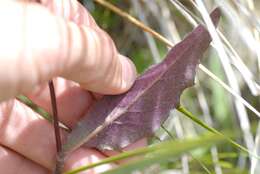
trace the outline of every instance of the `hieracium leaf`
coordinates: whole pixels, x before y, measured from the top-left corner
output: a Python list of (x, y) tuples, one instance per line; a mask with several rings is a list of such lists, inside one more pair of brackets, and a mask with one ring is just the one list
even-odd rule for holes
[[(165, 59), (160, 63), (150, 68), (142, 75), (138, 78), (132, 88), (125, 94), (114, 96), (105, 96), (95, 104), (76, 126), (69, 135), (67, 141), (63, 147), (63, 153), (65, 154), (84, 144), (89, 147), (94, 147), (101, 150), (106, 149), (120, 149), (144, 137), (151, 136), (168, 117), (170, 110), (178, 106), (181, 94), (184, 89), (193, 85), (194, 83), (195, 70), (202, 55), (208, 47), (211, 41), (210, 35), (204, 26), (198, 25), (186, 38), (171, 49)], [(211, 15), (211, 17), (216, 26), (220, 16), (220, 9), (215, 9)]]

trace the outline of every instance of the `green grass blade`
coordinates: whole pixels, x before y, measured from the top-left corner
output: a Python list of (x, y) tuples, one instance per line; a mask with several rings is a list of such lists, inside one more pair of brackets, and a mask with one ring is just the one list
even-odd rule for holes
[(213, 136), (211, 135), (210, 137), (206, 136), (197, 139), (189, 140), (175, 141), (171, 141), (171, 145), (162, 149), (158, 148), (155, 152), (150, 153), (149, 156), (148, 156), (141, 160), (135, 161), (132, 162), (121, 166), (103, 173), (104, 174), (128, 174), (133, 172), (134, 171), (143, 169), (148, 166), (154, 164), (162, 163), (166, 162), (170, 159), (177, 157), (183, 153), (184, 153), (196, 148), (201, 147), (209, 146), (219, 142), (225, 139), (223, 139), (219, 136)]
[[(202, 168), (206, 171), (204, 172), (208, 174), (212, 174), (212, 173), (202, 161), (194, 156), (190, 153), (188, 153), (191, 157), (192, 159), (198, 162), (198, 163), (201, 167)], [(161, 127), (168, 135), (173, 141), (174, 139), (174, 135), (166, 128), (162, 125)]]
[[(16, 96), (17, 101), (18, 100), (30, 108), (37, 113), (42, 117), (48, 121), (52, 123), (53, 123), (53, 116), (41, 107), (36, 104), (31, 100), (27, 97), (23, 95), (20, 95)], [(71, 131), (70, 128), (69, 128), (65, 125), (60, 122), (59, 124), (60, 128), (63, 128), (64, 130)]]
[(15, 98), (24, 104), (29, 107), (41, 116), (47, 120), (51, 122), (53, 122), (52, 115), (36, 104), (31, 100), (27, 97), (23, 95), (19, 95)]
[(171, 158), (175, 157), (183, 153), (195, 148), (203, 146), (208, 146), (213, 144), (218, 143), (224, 140), (222, 136), (214, 135), (210, 135), (204, 136), (200, 138), (190, 140), (186, 140), (170, 141), (164, 142), (151, 146), (134, 150), (133, 151), (125, 152), (115, 156), (107, 158), (97, 163), (92, 164), (85, 166), (66, 172), (65, 174), (76, 174), (78, 173), (94, 167), (109, 163), (116, 162), (116, 161), (132, 157), (134, 156), (147, 155), (144, 159), (127, 164), (120, 167), (104, 173), (104, 174), (108, 174), (113, 173), (113, 174), (122, 173), (126, 174), (138, 169), (141, 169), (149, 165), (156, 163), (164, 162)]
[(193, 121), (200, 125), (200, 126), (217, 135), (221, 136), (225, 139), (236, 148), (243, 152), (247, 153), (249, 155), (258, 159), (260, 159), (260, 157), (255, 155), (254, 153), (248, 150), (248, 149), (241, 145), (237, 143), (236, 142), (219, 131), (213, 128), (208, 126), (207, 124), (200, 120), (196, 117), (190, 112), (182, 106), (181, 106), (177, 108), (178, 111), (182, 113)]

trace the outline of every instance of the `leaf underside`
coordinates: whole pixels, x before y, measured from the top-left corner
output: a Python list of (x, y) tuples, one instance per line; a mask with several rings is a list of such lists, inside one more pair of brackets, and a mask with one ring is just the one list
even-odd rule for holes
[[(74, 128), (68, 137), (67, 141), (63, 146), (63, 153), (65, 154), (77, 148), (83, 144), (88, 147), (94, 147), (101, 150), (108, 149), (121, 149), (134, 142), (144, 137), (151, 136), (167, 118), (171, 109), (176, 108), (179, 104), (180, 96), (184, 89), (189, 87), (194, 84), (195, 69), (199, 62), (199, 60), (211, 42), (211, 38), (205, 26), (199, 25), (181, 42), (171, 49), (165, 59), (160, 63), (150, 68), (136, 80), (134, 85), (127, 93), (114, 96), (105, 96), (97, 102)], [(211, 14), (211, 19), (216, 26), (220, 17), (220, 11), (217, 7)]]

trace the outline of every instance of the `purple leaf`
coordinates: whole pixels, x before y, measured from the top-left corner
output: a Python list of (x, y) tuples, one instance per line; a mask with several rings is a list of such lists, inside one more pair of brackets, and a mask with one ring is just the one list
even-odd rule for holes
[[(196, 67), (203, 53), (208, 47), (212, 39), (207, 31), (201, 24), (189, 34), (185, 39), (170, 50), (164, 61), (150, 68), (142, 75), (138, 78), (132, 88), (125, 94), (114, 96), (106, 96), (96, 103), (71, 132), (68, 137), (67, 141), (63, 147), (64, 154), (75, 149), (83, 144), (89, 147), (94, 147), (100, 149), (120, 149), (144, 137), (151, 136), (168, 117), (170, 110), (178, 106), (181, 94), (184, 89), (193, 85)], [(215, 9), (211, 15), (211, 17), (216, 26), (220, 16), (220, 9)]]

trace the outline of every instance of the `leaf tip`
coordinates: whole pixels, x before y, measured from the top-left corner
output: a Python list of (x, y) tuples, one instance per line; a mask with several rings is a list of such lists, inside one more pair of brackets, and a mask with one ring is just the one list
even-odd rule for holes
[(215, 26), (217, 26), (219, 22), (221, 14), (221, 11), (219, 7), (217, 7), (211, 12), (210, 16), (212, 20), (212, 22), (213, 22)]

